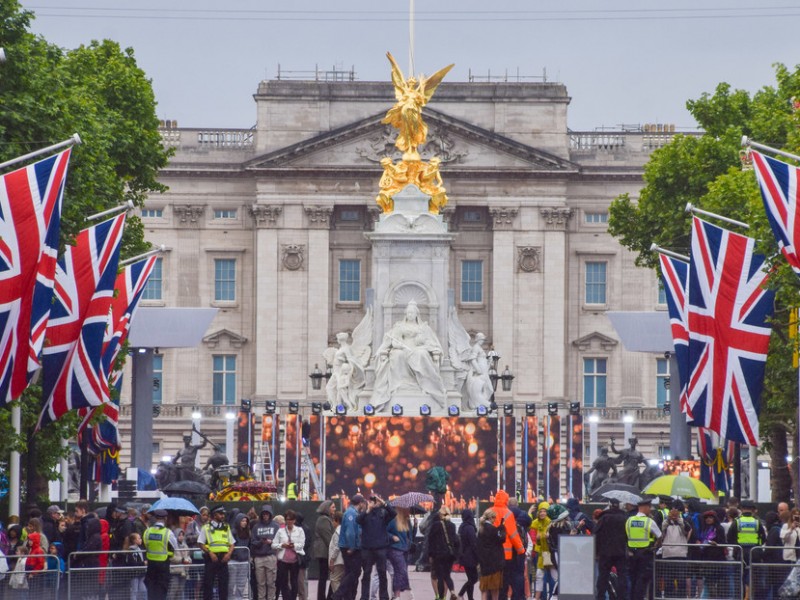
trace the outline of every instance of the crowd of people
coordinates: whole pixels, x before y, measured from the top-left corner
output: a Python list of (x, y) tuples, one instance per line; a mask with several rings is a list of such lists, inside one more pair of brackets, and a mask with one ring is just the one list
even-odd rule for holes
[[(560, 543), (563, 536), (588, 535), (594, 536), (596, 598), (643, 600), (651, 596), (700, 598), (733, 596), (729, 573), (706, 568), (678, 570), (667, 578), (653, 573), (654, 560), (713, 563), (761, 561), (775, 565), (796, 564), (800, 555), (800, 511), (782, 503), (759, 519), (754, 504), (731, 499), (726, 507), (709, 507), (691, 499), (685, 502), (667, 497), (642, 500), (636, 507), (615, 501), (587, 516), (577, 499), (568, 499), (564, 504), (539, 502), (526, 511), (502, 490), (494, 494), (493, 505), (478, 516), (470, 509), (461, 510), (458, 528), (447, 504), (437, 505), (422, 518), (412, 517), (408, 508), (395, 507), (378, 496), (352, 495), (343, 514), (330, 499), (319, 504), (313, 526), (305, 526), (302, 514), (288, 509), (277, 515), (269, 503), (242, 513), (219, 506), (201, 509), (199, 516), (182, 516), (145, 507), (110, 506), (98, 516), (85, 501), (77, 502), (69, 516), (58, 506), (30, 510), (23, 528), (17, 521), (0, 531), (0, 597), (21, 600), (66, 597), (63, 578), (68, 569), (74, 578), (71, 597), (116, 600), (197, 600), (254, 598), (258, 600), (309, 600), (308, 570), (313, 561), (318, 574), (317, 600), (396, 600), (410, 591), (409, 568), (417, 555), (417, 570), (430, 570), (432, 596), (440, 600), (498, 600), (549, 600), (558, 596)], [(778, 598), (781, 579), (751, 582), (746, 571), (743, 582), (754, 598)], [(457, 561), (467, 580), (457, 589), (452, 576)]]

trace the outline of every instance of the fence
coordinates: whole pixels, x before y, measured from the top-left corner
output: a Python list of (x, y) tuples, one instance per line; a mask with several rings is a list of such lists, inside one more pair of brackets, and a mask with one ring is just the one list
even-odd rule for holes
[[(699, 598), (710, 600), (733, 600), (743, 598), (743, 564), (741, 558), (741, 548), (737, 546), (726, 546), (670, 545), (668, 549), (685, 549), (686, 558), (664, 558), (656, 554), (654, 559), (653, 584), (654, 598), (672, 599)], [(751, 596), (756, 599), (762, 596)]]
[(752, 549), (750, 571), (751, 598), (765, 598), (777, 600), (783, 598), (800, 598), (800, 565), (796, 562), (785, 562), (783, 558), (784, 547), (757, 547)]
[[(146, 567), (142, 565), (128, 566), (136, 552), (122, 551), (111, 554), (103, 552), (77, 552), (70, 555), (66, 581), (61, 580), (62, 594), (53, 593), (53, 588), (48, 588), (43, 595), (28, 594), (27, 600), (62, 598), (69, 600), (99, 600), (119, 598), (134, 600), (147, 600), (145, 581)], [(186, 564), (171, 563), (169, 588), (167, 596), (168, 600), (193, 600), (203, 597), (203, 581), (205, 566), (197, 548), (185, 552)], [(228, 564), (229, 579), (228, 586), (228, 599), (233, 600), (248, 600), (252, 598), (250, 577), (249, 548), (237, 547), (234, 557), (242, 560), (231, 560)], [(102, 555), (108, 555), (108, 566), (86, 566), (96, 564)], [(214, 598), (218, 597), (215, 589)]]

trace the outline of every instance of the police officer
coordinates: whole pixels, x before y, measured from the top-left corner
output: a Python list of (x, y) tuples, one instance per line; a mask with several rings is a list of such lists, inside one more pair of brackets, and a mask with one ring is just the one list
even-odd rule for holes
[(754, 515), (756, 508), (754, 501), (745, 500), (740, 503), (741, 516), (733, 520), (727, 534), (727, 540), (728, 544), (740, 545), (742, 549), (742, 559), (745, 565), (744, 582), (746, 589), (746, 597), (748, 597), (750, 573), (750, 561), (751, 549), (756, 546), (764, 544), (767, 535), (763, 525)]
[(170, 581), (169, 561), (177, 547), (177, 541), (174, 535), (165, 525), (165, 520), (168, 515), (167, 511), (158, 509), (151, 513), (156, 521), (146, 529), (142, 537), (146, 555), (147, 563), (145, 579), (148, 595), (148, 600), (166, 600)]
[(652, 583), (653, 571), (653, 548), (655, 543), (661, 536), (661, 531), (651, 516), (652, 505), (650, 499), (641, 499), (638, 503), (638, 510), (637, 514), (628, 518), (626, 524), (626, 531), (628, 550), (628, 569), (631, 579), (631, 600), (643, 600), (647, 595)]
[(225, 519), (225, 508), (220, 504), (211, 510), (212, 521), (202, 527), (198, 539), (198, 543), (204, 555), (203, 596), (204, 600), (212, 600), (215, 579), (218, 585), (218, 600), (228, 600), (228, 584), (229, 580), (228, 563), (232, 554), (235, 542), (233, 534)]

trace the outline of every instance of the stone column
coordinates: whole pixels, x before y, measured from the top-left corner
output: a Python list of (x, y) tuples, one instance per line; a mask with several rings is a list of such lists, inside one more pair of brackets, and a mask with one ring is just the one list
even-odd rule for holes
[(567, 362), (566, 345), (566, 325), (568, 261), (566, 229), (573, 210), (566, 207), (540, 208), (540, 214), (544, 231), (543, 271), (545, 278), (542, 308), (543, 312), (543, 339), (547, 345), (547, 362), (542, 374), (542, 392), (544, 398), (562, 398), (567, 396), (565, 372)]
[(282, 207), (277, 205), (254, 204), (250, 209), (255, 228), (254, 274), (255, 280), (254, 288), (255, 292), (255, 375), (254, 397), (258, 399), (269, 397), (275, 398), (277, 391), (276, 377), (278, 348), (278, 288), (277, 283), (278, 247), (277, 229)]
[[(330, 249), (329, 236), (332, 212), (332, 207), (305, 206), (305, 211), (308, 224), (307, 283), (307, 313), (308, 335), (307, 358), (305, 362), (305, 373), (310, 375), (315, 363), (320, 363), (320, 369), (324, 372), (325, 366), (322, 354), (328, 345), (329, 322), (330, 276)], [(305, 377), (307, 395), (312, 394), (310, 378)], [(325, 392), (316, 392), (321, 396)]]
[[(492, 270), (491, 277), (493, 282), (491, 303), (492, 311), (492, 344), (501, 357), (498, 371), (502, 372), (506, 364), (519, 371), (518, 367), (514, 366), (516, 317), (514, 310), (515, 280), (514, 230), (518, 209), (514, 207), (499, 207), (490, 209), (493, 226)], [(498, 393), (501, 388), (498, 383)]]

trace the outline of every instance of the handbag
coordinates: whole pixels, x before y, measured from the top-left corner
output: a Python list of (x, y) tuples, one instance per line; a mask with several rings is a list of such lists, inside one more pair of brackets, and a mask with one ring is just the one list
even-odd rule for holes
[[(292, 548), (286, 548), (284, 551), (283, 557), (281, 558), (281, 562), (292, 564), (298, 562), (298, 556), (296, 551)], [(289, 543), (293, 543), (291, 539), (291, 534), (287, 531), (287, 540)]]
[(542, 551), (541, 555), (542, 559), (542, 563), (543, 567), (552, 567), (553, 565), (551, 554), (549, 551)]

